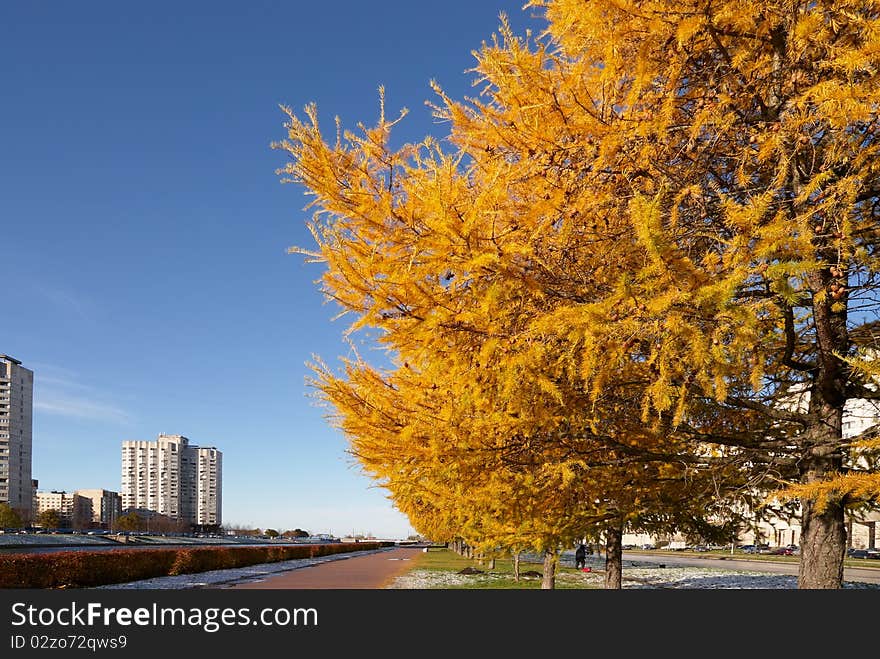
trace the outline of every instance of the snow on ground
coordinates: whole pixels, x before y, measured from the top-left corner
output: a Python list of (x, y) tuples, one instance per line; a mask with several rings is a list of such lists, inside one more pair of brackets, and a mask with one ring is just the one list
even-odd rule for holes
[[(797, 589), (797, 576), (724, 569), (687, 567), (662, 567), (645, 563), (624, 561), (622, 589)], [(267, 576), (324, 562), (372, 553), (375, 549), (308, 559), (298, 559), (228, 570), (220, 570), (184, 575), (162, 577), (140, 581), (102, 586), (96, 589), (187, 589), (202, 588), (262, 579)], [(463, 575), (455, 572), (417, 569), (396, 578), (387, 588), (392, 589), (438, 589), (458, 587), (480, 581), (491, 582), (502, 577), (490, 573)], [(591, 563), (592, 572), (572, 572), (562, 571), (557, 574), (557, 587), (572, 585), (601, 588), (604, 580), (602, 559), (594, 558)], [(844, 582), (843, 589), (880, 589), (880, 584), (857, 582)], [(536, 570), (540, 572), (540, 565), (522, 563), (521, 572)], [(567, 559), (563, 557), (562, 564), (567, 565)]]
[[(797, 577), (788, 575), (772, 575), (764, 573), (689, 567), (666, 568), (630, 567), (623, 570), (622, 589), (797, 589)], [(481, 581), (488, 585), (501, 577), (492, 574), (472, 575), (426, 570), (416, 570), (398, 577), (387, 587), (393, 589), (423, 589), (459, 587)], [(586, 573), (574, 573), (562, 572), (557, 575), (556, 588), (573, 586), (603, 588), (604, 573), (597, 571)], [(880, 585), (860, 582), (845, 582), (843, 588), (863, 588), (880, 589)]]

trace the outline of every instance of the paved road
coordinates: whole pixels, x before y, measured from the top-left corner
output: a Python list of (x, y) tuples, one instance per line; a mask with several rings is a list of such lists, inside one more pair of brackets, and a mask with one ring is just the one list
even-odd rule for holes
[(415, 547), (398, 547), (306, 566), (287, 572), (237, 584), (225, 584), (215, 587), (239, 589), (382, 589), (396, 577), (412, 569), (414, 560), (422, 550)]
[[(746, 571), (753, 571), (777, 574), (798, 575), (798, 564), (794, 562), (765, 560), (754, 560), (739, 556), (731, 557), (715, 555), (708, 557), (699, 557), (690, 555), (678, 556), (667, 553), (660, 553), (623, 551), (624, 560), (663, 563), (670, 567), (674, 565), (711, 568), (740, 569)], [(880, 565), (876, 568), (850, 567), (845, 565), (844, 572), (844, 581), (872, 583), (880, 583)]]

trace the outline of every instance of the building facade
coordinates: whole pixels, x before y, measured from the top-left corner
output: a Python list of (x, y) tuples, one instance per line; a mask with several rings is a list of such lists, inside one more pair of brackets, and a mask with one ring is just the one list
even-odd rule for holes
[(180, 497), (181, 479), (181, 457), (188, 443), (188, 439), (181, 436), (159, 435), (157, 441), (126, 440), (122, 444), (122, 484), (121, 493), (123, 509), (141, 509), (150, 510), (174, 519), (186, 519), (188, 515), (182, 514)]
[(181, 435), (160, 434), (156, 441), (125, 440), (122, 446), (122, 476), (121, 505), (123, 509), (149, 510), (173, 519), (193, 524), (222, 524), (222, 453), (214, 447), (202, 447), (190, 445), (188, 438)]
[[(801, 544), (801, 514), (799, 506), (789, 515), (784, 517), (761, 510), (751, 510), (744, 505), (736, 511), (748, 519), (747, 528), (743, 529), (735, 541), (742, 544), (767, 544), (775, 547)], [(842, 421), (842, 437), (847, 440), (870, 435), (877, 436), (880, 432), (880, 401), (857, 398), (846, 400)], [(880, 543), (878, 528), (880, 524), (880, 511), (875, 508), (847, 511), (845, 517), (847, 536), (847, 546), (858, 549), (876, 549)], [(647, 534), (626, 533), (622, 543), (638, 546), (645, 544), (664, 546), (670, 543), (686, 544), (690, 540), (683, 535), (654, 536)], [(809, 391), (799, 390), (791, 396), (785, 407), (806, 412), (809, 404)], [(864, 459), (855, 454), (853, 458), (857, 467)]]
[(91, 526), (97, 528), (101, 528), (110, 530), (115, 528), (116, 521), (121, 514), (122, 507), (121, 503), (122, 499), (119, 493), (102, 489), (77, 489), (75, 494), (91, 501)]
[(34, 507), (32, 473), (33, 384), (33, 372), (22, 366), (20, 361), (0, 353), (0, 503), (6, 503), (26, 521), (31, 521)]
[(222, 453), (213, 447), (194, 447), (193, 461), (195, 462), (193, 472), (195, 476), (192, 489), (193, 501), (192, 510), (195, 523), (199, 525), (221, 525), (220, 512), (222, 508)]
[(92, 500), (75, 493), (69, 493), (65, 491), (51, 491), (49, 492), (37, 492), (37, 517), (44, 512), (54, 509), (59, 515), (60, 520), (59, 528), (82, 529), (90, 528), (93, 516)]

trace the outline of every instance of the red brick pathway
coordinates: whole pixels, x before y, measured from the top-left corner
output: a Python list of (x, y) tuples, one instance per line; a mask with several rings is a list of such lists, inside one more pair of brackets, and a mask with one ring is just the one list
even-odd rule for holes
[(414, 560), (423, 549), (412, 547), (399, 547), (373, 553), (328, 561), (265, 577), (258, 581), (227, 585), (220, 587), (238, 589), (383, 589), (396, 577), (412, 569), (414, 565)]

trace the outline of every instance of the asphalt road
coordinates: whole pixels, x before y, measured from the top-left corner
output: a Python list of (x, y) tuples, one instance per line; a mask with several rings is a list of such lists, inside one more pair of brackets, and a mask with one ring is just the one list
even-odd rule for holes
[[(770, 560), (758, 560), (750, 559), (742, 555), (726, 556), (714, 555), (710, 557), (702, 557), (691, 555), (679, 555), (663, 552), (645, 552), (623, 551), (624, 560), (664, 564), (670, 566), (736, 569), (777, 574), (798, 575), (798, 563), (794, 561)], [(844, 566), (844, 580), (849, 581), (871, 583), (880, 583), (880, 564), (877, 568), (857, 567)]]

